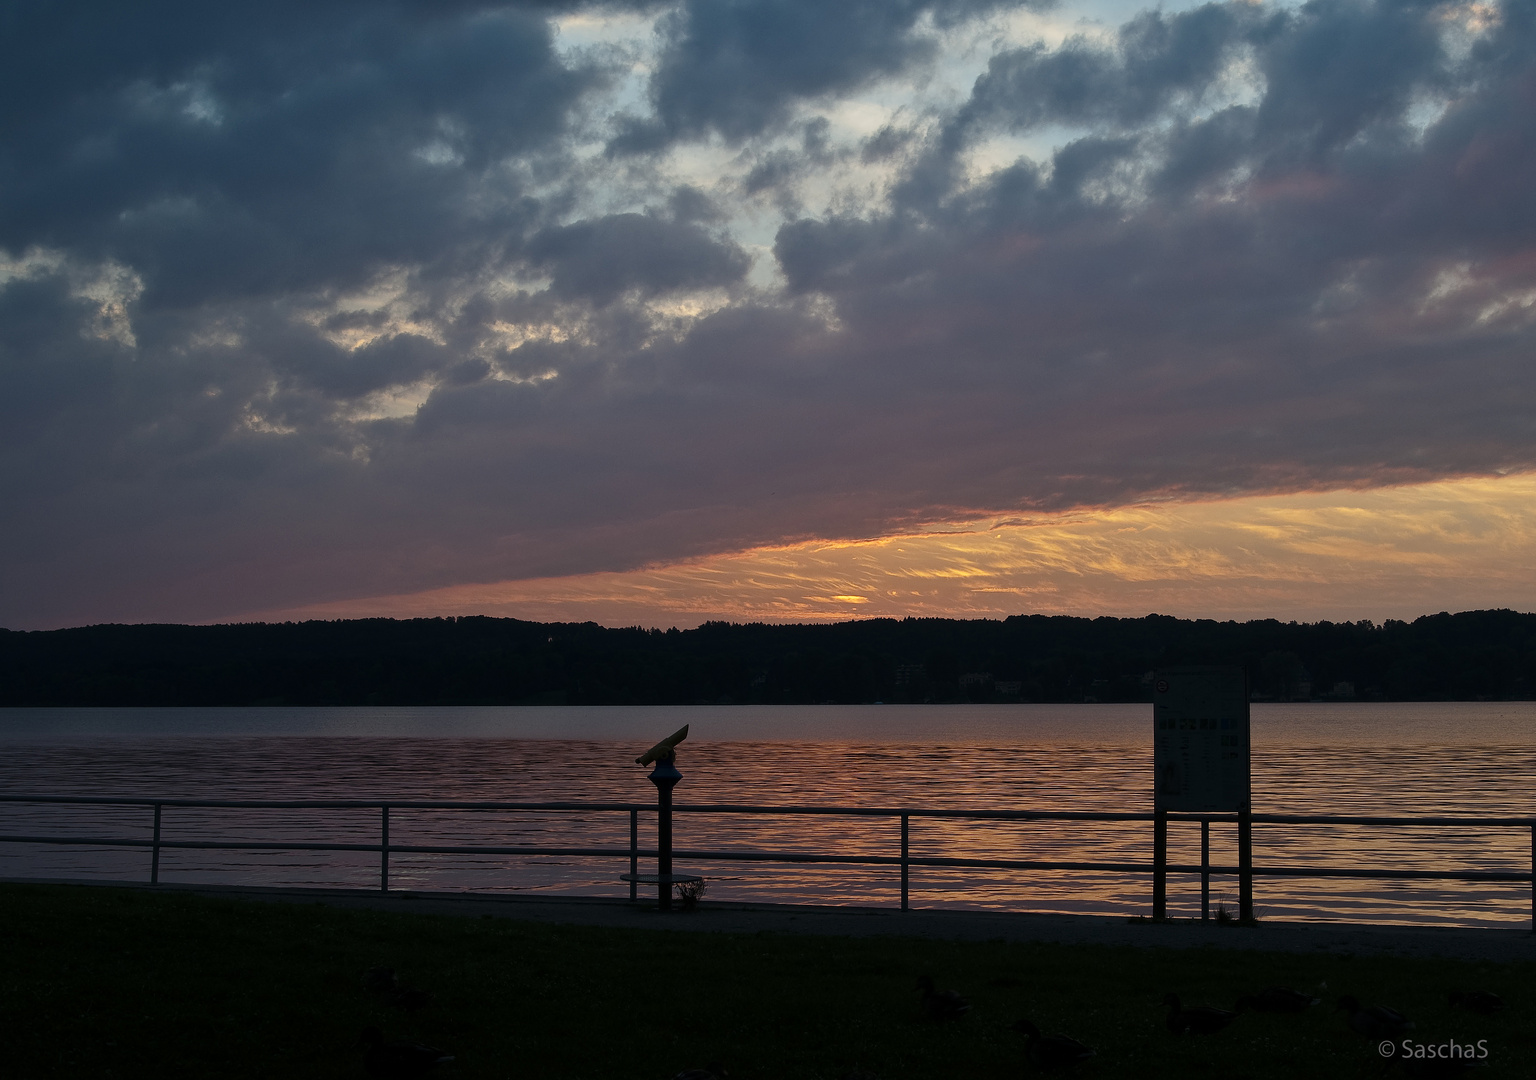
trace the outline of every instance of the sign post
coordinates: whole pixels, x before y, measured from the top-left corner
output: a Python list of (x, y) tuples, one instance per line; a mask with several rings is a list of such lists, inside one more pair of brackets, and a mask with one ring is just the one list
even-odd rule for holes
[(1167, 816), (1169, 811), (1196, 813), (1236, 813), (1239, 818), (1239, 918), (1252, 920), (1252, 892), (1250, 723), (1246, 673), (1237, 667), (1181, 667), (1158, 672), (1154, 685), (1154, 918), (1166, 918)]

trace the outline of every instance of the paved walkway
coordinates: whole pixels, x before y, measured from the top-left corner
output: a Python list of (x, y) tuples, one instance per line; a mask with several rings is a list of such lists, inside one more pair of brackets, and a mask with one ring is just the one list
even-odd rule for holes
[[(1490, 962), (1536, 962), (1536, 936), (1529, 930), (1266, 922), (1252, 928), (1179, 920), (1161, 923), (1120, 917), (968, 911), (741, 904), (704, 902), (692, 912), (661, 913), (651, 904), (578, 897), (432, 892), (302, 889), (111, 882), (101, 884), (267, 902), (318, 903), (339, 907), (454, 916), (489, 916), (519, 920), (632, 929), (696, 932), (814, 934), (837, 936), (893, 936), (976, 941), (1001, 940), (1114, 945), (1157, 948), (1213, 948), (1273, 951), (1458, 958)], [(9, 879), (19, 884), (37, 879)]]

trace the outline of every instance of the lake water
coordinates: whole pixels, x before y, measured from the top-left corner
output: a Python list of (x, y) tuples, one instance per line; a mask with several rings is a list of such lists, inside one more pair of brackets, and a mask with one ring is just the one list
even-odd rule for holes
[[(0, 792), (226, 798), (355, 798), (654, 802), (654, 791), (632, 759), (654, 741), (688, 722), (692, 733), (680, 751), (677, 802), (1125, 811), (1150, 810), (1151, 719), (1148, 705), (1003, 706), (120, 709), (0, 709)], [(1536, 816), (1536, 703), (1254, 705), (1252, 719), (1254, 810), (1259, 813)], [(1260, 918), (1529, 926), (1531, 890), (1523, 883), (1258, 878), (1254, 895)], [(1528, 829), (1431, 829), (1256, 825), (1255, 864), (1529, 871), (1532, 839)], [(916, 868), (911, 874), (913, 906), (1141, 914), (1149, 912), (1149, 875)], [(913, 856), (1149, 862), (1151, 824), (912, 820)], [(393, 854), (392, 887), (624, 896), (624, 859)], [(392, 843), (627, 847), (627, 813), (393, 812)], [(677, 847), (899, 854), (898, 825), (885, 819), (683, 815), (676, 820)], [(709, 899), (892, 905), (900, 899), (896, 867), (723, 862), (678, 865), (709, 878)], [(368, 887), (377, 885), (377, 857), (366, 853), (162, 851), (162, 881)], [(377, 843), (377, 811), (241, 811), (166, 808), (163, 837)], [(149, 872), (147, 850), (0, 843), (0, 876), (144, 880)], [(148, 809), (0, 804), (0, 834), (148, 837)], [(1169, 885), (1170, 915), (1199, 915), (1199, 878), (1174, 874)], [(1199, 825), (1172, 825), (1170, 860), (1199, 862)], [(1213, 862), (1236, 863), (1235, 825), (1213, 825)], [(1236, 879), (1217, 877), (1212, 899), (1235, 907)], [(654, 816), (642, 815), (642, 847), (654, 844)]]

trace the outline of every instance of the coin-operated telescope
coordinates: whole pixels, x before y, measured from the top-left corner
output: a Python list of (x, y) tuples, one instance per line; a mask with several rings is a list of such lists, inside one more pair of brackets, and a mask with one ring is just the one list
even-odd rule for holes
[(637, 764), (654, 766), (647, 777), (657, 789), (658, 808), (657, 874), (641, 875), (633, 864), (630, 873), (622, 878), (631, 882), (632, 898), (636, 884), (656, 882), (658, 889), (658, 910), (670, 911), (674, 885), (700, 882), (696, 876), (674, 874), (672, 862), (672, 791), (683, 777), (675, 765), (677, 745), (686, 739), (690, 726), (685, 726), (654, 745), (634, 760)]
[(675, 758), (677, 745), (686, 739), (689, 731), (689, 725), (685, 725), (665, 739), (657, 743), (643, 754), (635, 759), (638, 765), (645, 765), (663, 761), (672, 762)]

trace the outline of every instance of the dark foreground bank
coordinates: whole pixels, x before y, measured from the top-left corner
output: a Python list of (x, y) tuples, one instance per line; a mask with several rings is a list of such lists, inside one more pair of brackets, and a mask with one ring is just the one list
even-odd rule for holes
[[(1392, 955), (1368, 944), (1302, 949), (1275, 928), (1276, 952), (1261, 947), (1272, 928), (1157, 937), (1030, 941), (1051, 936), (1050, 925), (926, 917), (859, 923), (860, 913), (722, 908), (666, 917), (613, 905), (451, 902), (446, 898), (264, 895), (278, 904), (182, 891), (0, 884), (0, 1023), (7, 1034), (8, 1076), (364, 1077), (363, 1028), (439, 1045), (456, 1055), (441, 1077), (666, 1078), (713, 1060), (726, 1064), (733, 1080), (837, 1078), (859, 1068), (882, 1078), (1019, 1077), (1025, 1068), (1025, 1039), (1010, 1027), (1023, 1016), (1084, 1041), (1098, 1052), (1081, 1074), (1102, 1077), (1383, 1076), (1378, 1041), (1352, 1032), (1335, 1005), (1340, 994), (1394, 1005), (1416, 1023), (1392, 1048), (1461, 1045), (1487, 1049), (1485, 1077), (1536, 1075), (1532, 998), (1536, 964), (1515, 945), (1498, 953), (1504, 960)], [(1166, 1027), (1165, 994), (1229, 1008), (1242, 996), (1279, 984), (1324, 999), (1298, 1015), (1245, 1012), (1217, 1035), (1174, 1035)], [(925, 973), (967, 995), (974, 1007), (957, 1021), (934, 1021), (921, 1009), (916, 978)], [(365, 971), (388, 965), (425, 995), (405, 999), (366, 988)], [(1500, 994), (1507, 1006), (1491, 1017), (1454, 1006), (1446, 995), (1471, 988)], [(1199, 928), (1119, 926), (1133, 930), (1199, 932)], [(1421, 1075), (1398, 1061), (1386, 1075)]]

